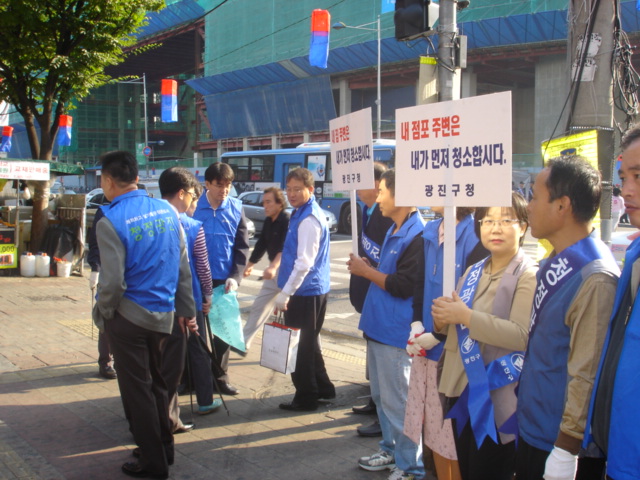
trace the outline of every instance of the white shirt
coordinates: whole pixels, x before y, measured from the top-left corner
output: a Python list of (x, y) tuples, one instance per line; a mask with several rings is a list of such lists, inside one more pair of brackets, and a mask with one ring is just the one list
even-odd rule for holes
[(309, 215), (299, 223), (298, 234), (297, 257), (294, 263), (292, 272), (282, 290), (286, 295), (293, 295), (302, 284), (306, 276), (315, 263), (316, 258), (319, 250), (322, 231), (322, 227), (319, 221), (313, 215)]

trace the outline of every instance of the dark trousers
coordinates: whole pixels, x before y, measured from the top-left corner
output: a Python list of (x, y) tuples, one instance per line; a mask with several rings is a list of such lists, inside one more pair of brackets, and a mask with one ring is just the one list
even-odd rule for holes
[(174, 319), (172, 331), (166, 342), (164, 350), (161, 372), (166, 382), (169, 405), (168, 410), (172, 433), (183, 426), (182, 421), (180, 419), (180, 413), (179, 398), (177, 390), (185, 366), (186, 352), (186, 335), (182, 330), (178, 322), (178, 317), (174, 315)]
[[(541, 450), (528, 444), (521, 438), (519, 438), (516, 457), (516, 480), (542, 480), (544, 473), (547, 458), (551, 452), (547, 451)], [(598, 458), (584, 457), (578, 459), (577, 470), (575, 480), (599, 480), (604, 478), (606, 463), (605, 458)]]
[(109, 366), (110, 366), (113, 360), (111, 352), (109, 345), (108, 337), (105, 331), (98, 334), (98, 352), (99, 354), (98, 359), (98, 363), (100, 370), (103, 370)]
[(327, 303), (327, 294), (315, 296), (302, 296), (294, 295), (290, 297), (284, 316), (286, 326), (300, 328), (300, 335), (295, 372), (290, 375), (296, 390), (293, 402), (308, 405), (315, 405), (318, 398), (335, 397), (335, 388), (328, 376), (318, 339), (324, 320)]
[(121, 394), (123, 405), (128, 416), (135, 443), (139, 446), (141, 451), (140, 466), (151, 473), (164, 474), (168, 472), (168, 461), (174, 459), (173, 436), (169, 425), (167, 387), (161, 372), (163, 349), (168, 335), (145, 329), (132, 323), (116, 312), (114, 318), (105, 322), (105, 328), (109, 336), (110, 343), (118, 368), (118, 375), (117, 379)]
[[(219, 362), (222, 369), (226, 374), (218, 378), (218, 380), (229, 383), (228, 369), (228, 365), (230, 352), (230, 346), (219, 338), (214, 334), (213, 350)], [(213, 288), (215, 288), (226, 283), (226, 279), (222, 280), (212, 279)]]
[(518, 443), (516, 457), (516, 480), (542, 480), (544, 473), (546, 461), (551, 452), (539, 449), (530, 445), (520, 437)]
[[(190, 364), (190, 371), (196, 393), (197, 402), (199, 406), (207, 406), (211, 404), (213, 400), (213, 379), (211, 367), (211, 360), (208, 352), (205, 351), (195, 335), (190, 335), (188, 339), (187, 345)], [(198, 325), (198, 331), (202, 339), (207, 339), (205, 320), (202, 311), (198, 311), (196, 318)]]
[(497, 444), (487, 437), (479, 448), (478, 447), (469, 421), (465, 426), (459, 436), (454, 421), (454, 437), (461, 475), (463, 480), (511, 480), (515, 469), (515, 460), (516, 450), (514, 441), (504, 444)]

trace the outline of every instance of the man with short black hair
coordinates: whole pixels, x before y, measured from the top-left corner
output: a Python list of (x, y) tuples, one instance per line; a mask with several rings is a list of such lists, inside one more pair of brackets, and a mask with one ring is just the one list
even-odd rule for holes
[(101, 159), (102, 167), (101, 183), (105, 196), (112, 202), (109, 207), (103, 207), (105, 215), (96, 226), (101, 262), (101, 272), (97, 301), (92, 315), (98, 327), (106, 329), (118, 369), (118, 381), (124, 407), (135, 442), (139, 445), (140, 462), (129, 462), (122, 465), (123, 473), (135, 477), (168, 478), (168, 466), (174, 461), (174, 444), (168, 416), (167, 386), (161, 372), (165, 343), (172, 329), (175, 311), (182, 329), (194, 319), (195, 313), (192, 295), (191, 276), (186, 250), (177, 215), (165, 201), (148, 197), (145, 191), (137, 189), (138, 172), (136, 158), (128, 152), (118, 151), (105, 154)]
[(276, 297), (275, 304), (277, 309), (284, 312), (285, 325), (300, 329), (300, 335), (295, 373), (290, 374), (296, 390), (293, 401), (281, 403), (278, 408), (291, 411), (312, 411), (318, 408), (318, 399), (331, 399), (336, 397), (335, 387), (328, 377), (318, 339), (324, 320), (330, 283), (329, 250), (329, 233), (324, 214), (315, 200), (314, 193), (315, 185), (313, 175), (308, 169), (298, 168), (288, 173), (286, 180), (286, 190), (289, 203), (295, 210), (291, 216), (288, 230), (283, 248), (277, 284), (281, 291)]
[[(198, 325), (194, 329), (204, 331), (203, 318), (201, 314), (203, 299), (199, 278), (194, 270), (195, 259), (193, 255), (193, 251), (197, 233), (201, 226), (197, 221), (186, 218), (185, 213), (197, 199), (196, 189), (199, 185), (195, 176), (188, 169), (181, 167), (170, 167), (161, 173), (158, 184), (162, 198), (168, 202), (178, 215), (184, 233), (192, 276), (192, 286), (194, 293), (194, 299), (197, 315), (193, 325)], [(186, 333), (180, 328), (177, 316), (174, 321), (173, 329), (165, 347), (165, 353), (162, 372), (167, 383), (170, 408), (169, 415), (173, 433), (182, 433), (190, 431), (195, 427), (193, 423), (183, 423), (180, 418), (180, 409), (177, 389), (184, 370), (187, 351), (187, 342)], [(200, 411), (210, 413), (221, 406), (221, 401), (212, 402), (213, 397), (211, 392), (206, 399), (199, 398), (199, 406), (207, 406), (210, 408)], [(208, 277), (207, 294), (204, 298), (204, 304), (207, 310), (211, 302), (212, 286), (208, 260), (204, 257), (205, 266)], [(202, 248), (206, 249), (204, 242), (204, 235), (202, 235)], [(211, 373), (209, 363), (209, 375)]]
[(359, 325), (367, 341), (367, 363), (369, 368), (372, 397), (376, 405), (382, 433), (378, 452), (360, 458), (358, 464), (360, 468), (370, 471), (393, 470), (387, 480), (421, 480), (425, 474), (422, 456), (422, 446), (415, 443), (404, 434), (403, 430), (412, 359), (405, 350), (411, 328), (413, 287), (418, 279), (418, 266), (423, 258), (422, 236), (424, 221), (415, 207), (398, 206), (395, 201), (396, 179), (394, 170), (386, 170), (381, 178), (377, 200), (382, 215), (392, 219), (394, 223), (386, 234), (380, 253), (380, 264), (374, 268), (364, 259), (351, 254), (348, 264), (350, 273), (367, 279), (371, 282), (365, 300)]
[(517, 414), (519, 433), (516, 464), (516, 479), (521, 480), (566, 480), (574, 478), (578, 462), (577, 458), (584, 435), (589, 400), (613, 302), (619, 269), (608, 247), (593, 235), (592, 221), (599, 207), (602, 187), (599, 173), (581, 157), (559, 157), (548, 162), (545, 168), (537, 175), (528, 209), (531, 232), (534, 237), (547, 239), (554, 249), (551, 255), (541, 262), (533, 308), (529, 340), (519, 384)]
[[(247, 261), (249, 250), (249, 243), (246, 219), (242, 208), (242, 204), (238, 199), (229, 196), (234, 178), (234, 172), (228, 164), (217, 162), (208, 167), (205, 172), (205, 182), (206, 194), (199, 201), (192, 218), (202, 222), (205, 234), (213, 285), (213, 289), (224, 284), (226, 292), (237, 290)], [(238, 395), (238, 390), (230, 384), (227, 373), (230, 346), (225, 342), (216, 336), (214, 340), (214, 349), (225, 375), (216, 380), (221, 393), (229, 395)]]
[[(358, 236), (358, 256), (366, 259), (372, 267), (376, 268), (380, 260), (380, 251), (387, 232), (393, 223), (391, 218), (383, 216), (376, 200), (382, 175), (387, 170), (387, 166), (380, 162), (374, 162), (374, 188), (358, 190), (357, 195), (364, 205), (362, 220)], [(351, 274), (349, 286), (349, 296), (351, 303), (358, 313), (362, 313), (362, 308), (371, 282), (367, 278)], [(377, 418), (371, 425), (357, 427), (358, 434), (367, 437), (373, 437), (383, 435)], [(353, 407), (352, 411), (357, 414), (376, 414), (376, 405), (370, 396), (368, 404), (361, 407)], [(370, 378), (367, 366), (366, 371), (366, 379)]]
[[(637, 353), (640, 348), (640, 309), (638, 305), (638, 289), (640, 282), (640, 240), (635, 239), (627, 249), (623, 269), (616, 293), (609, 329), (593, 391), (590, 413), (591, 438), (606, 457), (607, 480), (626, 480), (639, 478), (640, 438), (640, 417), (637, 406), (637, 400), (640, 396), (640, 383), (636, 380), (640, 364)], [(619, 174), (622, 184), (622, 193), (631, 224), (640, 229), (640, 126), (635, 126), (624, 135), (621, 144), (622, 152)]]

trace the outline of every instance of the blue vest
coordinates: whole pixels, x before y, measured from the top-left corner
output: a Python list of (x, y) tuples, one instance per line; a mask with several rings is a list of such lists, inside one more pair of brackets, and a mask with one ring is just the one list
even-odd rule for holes
[(291, 216), (288, 229), (283, 248), (281, 263), (277, 282), (279, 288), (283, 288), (291, 275), (297, 255), (298, 241), (298, 229), (301, 222), (311, 214), (321, 223), (322, 231), (318, 253), (314, 264), (301, 285), (294, 294), (302, 296), (314, 296), (328, 293), (330, 288), (329, 245), (329, 234), (325, 217), (313, 196), (306, 204), (295, 210)]
[[(601, 241), (592, 237), (587, 237), (566, 249), (589, 248), (594, 259), (585, 265), (551, 296), (533, 321), (518, 390), (517, 418), (520, 436), (530, 445), (545, 451), (551, 451), (558, 435), (566, 400), (566, 387), (569, 380), (568, 371), (568, 358), (570, 347), (570, 329), (565, 323), (566, 315), (576, 295), (587, 278), (596, 273), (607, 273), (617, 277), (619, 269), (608, 247)], [(538, 283), (537, 294), (539, 296), (540, 277), (544, 272), (546, 263), (555, 260), (557, 256), (542, 261), (537, 276)]]
[(196, 239), (202, 225), (202, 222), (194, 219), (183, 213), (179, 215), (186, 237), (187, 249), (192, 277), (193, 295), (197, 311), (202, 311), (202, 291), (199, 278), (196, 271), (195, 261), (193, 253)]
[[(627, 324), (621, 349), (614, 383), (610, 416), (607, 462), (607, 475), (616, 480), (638, 480), (640, 452), (640, 413), (637, 407), (637, 400), (640, 396), (640, 382), (637, 381), (639, 364), (637, 354), (640, 349), (640, 295), (636, 292), (632, 310)], [(640, 240), (636, 239), (627, 249), (623, 271), (618, 284), (612, 315), (613, 319), (617, 314), (625, 293), (630, 285), (633, 264), (640, 256)], [(593, 413), (594, 398), (600, 378), (600, 371), (609, 346), (609, 331), (604, 345), (598, 373), (594, 385), (588, 422), (589, 426)], [(585, 433), (585, 444), (588, 439)]]
[[(426, 332), (433, 332), (433, 320), (431, 312), (431, 307), (434, 299), (443, 296), (443, 264), (444, 246), (439, 244), (439, 227), (443, 220), (429, 221), (425, 226), (423, 234), (424, 242), (424, 255), (425, 267), (423, 313), (423, 324)], [(474, 230), (474, 218), (471, 214), (459, 221), (456, 227), (456, 249), (455, 284), (466, 269), (467, 258), (479, 241)], [(427, 358), (438, 361), (443, 351), (443, 341), (427, 353)]]
[[(404, 349), (409, 335), (412, 316), (412, 304), (413, 296), (405, 299), (393, 296), (388, 292), (371, 282), (364, 304), (359, 326), (366, 336), (378, 342)], [(413, 239), (421, 233), (424, 227), (424, 221), (419, 212), (415, 212), (401, 227), (396, 234), (392, 233), (396, 226), (392, 225), (386, 235), (381, 251), (378, 271), (387, 274), (394, 274), (397, 270), (397, 262)]]
[(135, 190), (117, 197), (105, 211), (105, 217), (109, 219), (125, 248), (126, 253), (124, 282), (128, 286), (123, 296), (152, 312), (169, 312), (174, 310), (175, 295), (178, 283), (180, 256), (180, 223), (173, 209), (166, 201), (149, 197), (145, 190)]
[(226, 280), (230, 275), (234, 259), (234, 247), (236, 235), (242, 214), (242, 204), (238, 199), (228, 196), (216, 210), (212, 208), (205, 194), (198, 203), (193, 218), (201, 222), (204, 229), (212, 279), (217, 280)]

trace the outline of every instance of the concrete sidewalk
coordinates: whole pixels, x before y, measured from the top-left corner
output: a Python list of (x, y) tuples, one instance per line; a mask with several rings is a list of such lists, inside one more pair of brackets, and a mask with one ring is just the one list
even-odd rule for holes
[[(120, 470), (122, 463), (132, 460), (133, 439), (128, 431), (116, 381), (103, 380), (97, 373), (97, 333), (90, 321), (91, 300), (86, 278), (73, 276), (69, 278), (42, 278), (0, 277), (0, 456), (0, 479), (100, 479), (127, 478)], [(367, 402), (360, 398), (368, 393), (364, 372), (365, 345), (359, 336), (324, 334), (323, 347), (329, 373), (337, 388), (337, 398), (315, 412), (295, 414), (278, 409), (279, 403), (290, 399), (294, 391), (289, 377), (259, 366), (260, 338), (245, 359), (232, 354), (230, 365), (231, 382), (241, 390), (237, 397), (225, 397), (231, 415), (222, 410), (207, 416), (194, 415), (196, 430), (176, 436), (176, 461), (169, 474), (172, 479), (219, 479), (310, 480), (332, 478), (383, 480), (389, 472), (366, 472), (357, 467), (357, 458), (377, 451), (377, 440), (357, 437), (355, 428), (374, 419), (351, 414), (351, 406)], [(190, 421), (189, 395), (180, 397), (183, 421)]]

